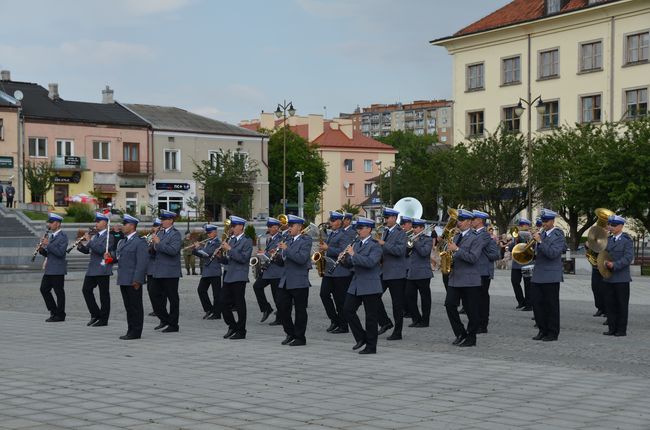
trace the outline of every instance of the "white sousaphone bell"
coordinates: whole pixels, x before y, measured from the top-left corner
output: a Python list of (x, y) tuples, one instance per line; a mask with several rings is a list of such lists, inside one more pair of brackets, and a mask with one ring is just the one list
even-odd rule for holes
[(397, 220), (398, 224), (403, 216), (420, 219), (423, 213), (423, 207), (421, 203), (416, 199), (412, 197), (405, 197), (397, 201), (393, 208), (397, 211), (399, 211), (399, 215)]

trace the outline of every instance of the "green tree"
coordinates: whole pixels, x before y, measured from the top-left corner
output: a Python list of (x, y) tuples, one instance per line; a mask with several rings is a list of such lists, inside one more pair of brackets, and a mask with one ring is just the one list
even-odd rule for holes
[[(286, 128), (286, 194), (288, 202), (297, 202), (298, 178), (294, 177), (296, 171), (303, 171), (304, 195), (305, 202), (314, 202), (318, 200), (324, 186), (327, 182), (327, 175), (326, 164), (319, 155), (317, 146), (309, 143), (299, 135)], [(272, 207), (282, 200), (283, 193), (283, 164), (284, 130), (280, 129), (274, 132), (269, 139), (268, 153), (269, 165), (269, 197)]]
[[(226, 211), (247, 218), (251, 218), (253, 186), (259, 174), (259, 169), (256, 161), (250, 159), (239, 151), (222, 150), (210, 160), (195, 161), (195, 170), (193, 174), (194, 179), (199, 183), (204, 190), (206, 206), (211, 207), (219, 206), (226, 209)], [(213, 218), (217, 215), (213, 213)]]
[(23, 176), (30, 191), (32, 202), (43, 202), (46, 194), (52, 189), (54, 182), (55, 172), (53, 168), (53, 162), (49, 161), (35, 162), (27, 161), (24, 168), (22, 168)]
[(342, 206), (339, 210), (339, 212), (352, 214), (354, 216), (359, 214), (361, 210), (361, 208), (359, 205), (351, 204), (350, 199), (348, 199), (347, 203)]
[(599, 207), (611, 208), (615, 204), (610, 197), (611, 183), (611, 144), (617, 141), (617, 126), (609, 123), (604, 125), (578, 124), (574, 127), (564, 126), (537, 140), (534, 149), (532, 170), (533, 180), (539, 193), (539, 203), (556, 211), (568, 225), (570, 246), (574, 251), (579, 244), (581, 236), (597, 221), (593, 210)]

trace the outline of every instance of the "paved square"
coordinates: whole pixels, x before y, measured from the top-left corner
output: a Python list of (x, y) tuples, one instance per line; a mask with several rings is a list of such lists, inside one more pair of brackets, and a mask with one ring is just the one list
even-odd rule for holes
[[(562, 287), (562, 329), (559, 342), (542, 343), (529, 340), (536, 333), (529, 312), (515, 311), (508, 272), (498, 272), (493, 283), (490, 334), (479, 336), (477, 348), (458, 349), (449, 344), (453, 337), (442, 304), (444, 296), (439, 276), (432, 281), (433, 303), (431, 328), (405, 328), (403, 341), (392, 343), (381, 336), (376, 356), (360, 356), (352, 351), (352, 335), (324, 333), (327, 323), (316, 287), (311, 289), (307, 347), (281, 346), (282, 329), (258, 323), (259, 313), (250, 284), (247, 288), (248, 338), (240, 342), (221, 338), (226, 329), (221, 320), (204, 321), (196, 293), (197, 276), (186, 277), (181, 280), (181, 333), (162, 334), (154, 331), (155, 319), (147, 316), (142, 340), (126, 342), (117, 339), (127, 329), (118, 289), (112, 286), (112, 312), (108, 327), (86, 328), (88, 317), (80, 290), (81, 274), (71, 274), (66, 281), (68, 317), (64, 323), (48, 324), (37, 281), (0, 285), (0, 429), (304, 429), (344, 428), (359, 429), (650, 429), (650, 364), (650, 280), (638, 279), (633, 283), (628, 338), (602, 337), (602, 318), (594, 318), (588, 277), (569, 276)], [(313, 276), (313, 285), (321, 283)]]

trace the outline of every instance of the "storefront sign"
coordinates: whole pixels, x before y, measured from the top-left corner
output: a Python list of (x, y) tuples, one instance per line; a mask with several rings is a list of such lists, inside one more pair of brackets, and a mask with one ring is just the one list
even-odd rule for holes
[(157, 182), (156, 185), (156, 190), (166, 190), (171, 191), (169, 190), (178, 191), (186, 191), (190, 189), (190, 184), (186, 183), (173, 183)]
[(14, 161), (13, 157), (5, 156), (0, 156), (0, 168), (13, 168), (14, 166)]
[(80, 182), (80, 178), (81, 176), (79, 172), (75, 172), (72, 176), (65, 176), (55, 175), (54, 178), (54, 182), (57, 183), (78, 183)]
[(65, 156), (64, 159), (64, 164), (67, 166), (80, 166), (81, 164), (81, 158), (77, 156)]

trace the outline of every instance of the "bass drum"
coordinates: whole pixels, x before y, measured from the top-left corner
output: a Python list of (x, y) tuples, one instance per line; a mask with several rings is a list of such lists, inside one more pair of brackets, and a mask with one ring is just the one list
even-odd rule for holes
[(530, 264), (528, 265), (522, 266), (521, 269), (522, 277), (527, 278), (531, 278), (533, 274), (534, 266), (534, 264)]

